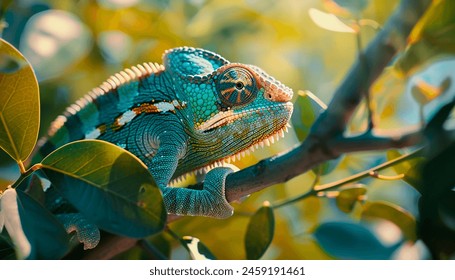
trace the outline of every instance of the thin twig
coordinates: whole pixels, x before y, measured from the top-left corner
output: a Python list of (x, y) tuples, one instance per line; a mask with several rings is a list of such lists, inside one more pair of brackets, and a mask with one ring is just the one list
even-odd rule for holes
[[(312, 189), (307, 192), (303, 194), (276, 204), (274, 204), (273, 208), (277, 208), (285, 206), (290, 204), (316, 195), (320, 192), (325, 191), (332, 190), (368, 177), (372, 174), (377, 174), (377, 172), (391, 167), (404, 161), (408, 160), (421, 154), (423, 149), (421, 148), (408, 154), (403, 155), (399, 157), (381, 164), (374, 167), (338, 181), (322, 185), (312, 187)], [(375, 177), (380, 178), (381, 177)]]

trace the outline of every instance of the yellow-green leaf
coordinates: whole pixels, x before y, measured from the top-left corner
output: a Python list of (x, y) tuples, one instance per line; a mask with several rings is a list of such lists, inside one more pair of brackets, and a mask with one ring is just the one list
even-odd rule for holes
[(8, 153), (13, 158), (17, 161), (25, 161), (33, 150), (37, 140), (40, 120), (39, 106), (39, 90), (36, 78), (33, 70), (21, 53), (11, 45), (0, 38), (0, 55), (15, 60), (17, 70), (13, 71), (0, 73), (0, 147)]
[[(419, 157), (417, 158), (413, 158), (402, 162), (393, 166), (393, 168), (397, 174), (404, 174), (403, 180), (413, 187), (421, 193), (422, 192), (421, 169), (423, 161), (423, 158)], [(402, 156), (402, 154), (395, 150), (388, 150), (387, 153), (387, 159), (392, 160), (398, 157)]]
[(265, 252), (269, 246), (273, 238), (275, 225), (274, 220), (274, 216), (272, 208), (268, 205), (264, 205), (256, 212), (250, 220), (248, 225), (246, 234), (245, 239), (245, 246), (247, 259), (259, 259)]
[(355, 187), (347, 189), (341, 190), (336, 198), (336, 203), (338, 208), (342, 211), (346, 213), (350, 213), (353, 209), (355, 205), (356, 202), (365, 200), (365, 195), (367, 191), (367, 189), (363, 187)]
[(299, 140), (302, 141), (306, 138), (310, 131), (311, 127), (317, 118), (327, 107), (319, 98), (309, 91), (299, 91), (297, 100), (295, 101), (294, 108), (294, 112), (291, 121), (295, 131)]
[(132, 154), (111, 143), (97, 140), (82, 140), (65, 145), (48, 155), (42, 162), (44, 172), (62, 195), (88, 219), (104, 230), (117, 234), (138, 238), (142, 238), (162, 230), (166, 219), (166, 212), (160, 191), (156, 186), (153, 178), (143, 163)]
[(428, 60), (446, 53), (455, 53), (455, 1), (445, 0), (438, 0), (433, 2), (429, 9), (422, 18), (415, 26), (408, 39), (409, 43), (405, 53), (395, 62), (395, 67), (405, 73), (407, 73)]
[(413, 241), (417, 241), (416, 230), (416, 221), (414, 217), (408, 212), (402, 208), (396, 205), (386, 202), (370, 202), (366, 203), (362, 212), (362, 218), (379, 218), (387, 220), (393, 223), (398, 226), (401, 230), (404, 237), (408, 240)]

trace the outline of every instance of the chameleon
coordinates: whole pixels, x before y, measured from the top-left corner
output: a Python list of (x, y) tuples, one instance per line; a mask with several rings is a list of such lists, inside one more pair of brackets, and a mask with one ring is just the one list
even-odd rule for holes
[[(233, 214), (233, 208), (225, 198), (225, 182), (227, 175), (235, 171), (236, 167), (229, 163), (238, 160), (248, 152), (284, 136), (293, 108), (291, 101), (294, 91), (269, 75), (257, 66), (230, 62), (216, 53), (203, 49), (188, 47), (179, 47), (165, 51), (162, 64), (148, 62), (120, 71), (70, 106), (51, 125), (46, 136), (39, 141), (38, 155), (44, 157), (59, 147), (72, 141), (84, 139), (97, 139), (110, 142), (132, 153), (146, 165), (162, 193), (167, 213), (178, 215), (203, 216), (218, 218), (227, 218)], [(205, 174), (202, 190), (171, 187), (172, 183), (192, 173)]]

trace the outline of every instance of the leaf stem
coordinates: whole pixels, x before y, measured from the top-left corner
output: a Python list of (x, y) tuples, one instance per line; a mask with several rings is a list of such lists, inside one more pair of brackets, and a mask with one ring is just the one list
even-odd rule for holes
[(313, 189), (318, 192), (320, 191), (324, 191), (342, 186), (343, 185), (354, 182), (360, 180), (364, 178), (370, 177), (372, 172), (377, 172), (386, 169), (404, 161), (411, 159), (411, 158), (419, 155), (423, 150), (423, 148), (420, 148), (412, 152), (401, 156), (392, 160), (383, 163), (365, 171), (356, 174), (338, 181), (318, 186)]
[(26, 170), (24, 164), (21, 160), (18, 160), (17, 163), (19, 167), (20, 171), (21, 175), (22, 174), (26, 173)]
[(11, 185), (11, 188), (15, 188), (19, 186), (22, 182), (25, 179), (29, 176), (34, 172), (42, 168), (42, 164), (39, 163), (32, 166), (27, 170), (25, 170), (25, 168), (22, 162), (23, 161), (18, 161), (18, 163), (21, 173), (20, 177)]
[(405, 176), (406, 175), (402, 173), (394, 176), (388, 176), (380, 174), (376, 171), (370, 172), (370, 176), (377, 179), (389, 181), (393, 181), (403, 179)]

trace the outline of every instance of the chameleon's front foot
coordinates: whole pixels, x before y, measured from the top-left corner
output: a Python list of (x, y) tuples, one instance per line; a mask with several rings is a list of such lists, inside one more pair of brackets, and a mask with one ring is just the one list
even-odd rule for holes
[(233, 215), (234, 210), (227, 200), (225, 194), (225, 183), (227, 175), (235, 171), (229, 167), (220, 167), (212, 170), (208, 172), (204, 181), (203, 191), (208, 193), (211, 200), (209, 209), (207, 209), (210, 217), (218, 218), (222, 219), (227, 218)]
[(167, 209), (168, 213), (179, 215), (203, 216), (222, 219), (227, 218), (233, 215), (233, 207), (230, 205), (225, 196), (225, 181), (228, 174), (234, 172), (233, 168), (227, 167), (218, 167), (207, 173), (202, 190), (194, 190), (190, 189), (166, 187), (163, 192), (164, 203)]

